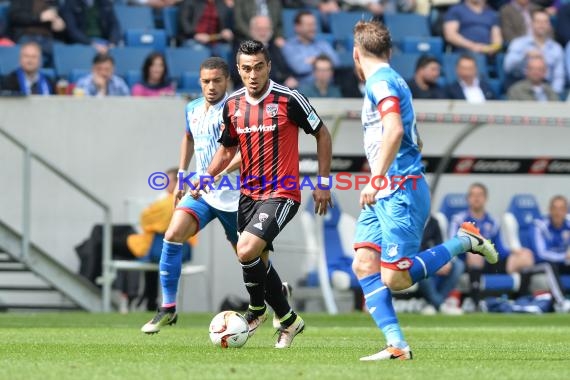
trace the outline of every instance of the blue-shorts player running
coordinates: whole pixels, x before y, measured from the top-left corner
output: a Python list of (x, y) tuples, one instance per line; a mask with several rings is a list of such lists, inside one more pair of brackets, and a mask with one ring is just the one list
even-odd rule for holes
[[(176, 300), (182, 262), (182, 244), (216, 218), (223, 224), (228, 241), (235, 247), (237, 243), (237, 213), (240, 191), (229, 186), (218, 186), (197, 200), (188, 195), (184, 195), (184, 190), (179, 190), (175, 198), (177, 206), (169, 226), (165, 234), (159, 267), (163, 301), (155, 317), (142, 327), (141, 331), (148, 334), (157, 333), (162, 326), (175, 324), (177, 320), (176, 307)], [(205, 60), (200, 66), (200, 80), (203, 96), (189, 103), (186, 107), (186, 133), (182, 140), (181, 146), (179, 178), (184, 175), (194, 153), (196, 160), (196, 176), (207, 174), (206, 170), (219, 146), (218, 140), (222, 133), (222, 113), (227, 97), (226, 89), (229, 83), (229, 69), (227, 63), (220, 58), (213, 57)], [(241, 160), (239, 153), (219, 176), (226, 176), (231, 184), (235, 184)]]
[(417, 132), (411, 94), (406, 82), (388, 64), (391, 48), (391, 38), (388, 30), (380, 23), (359, 21), (354, 28), (354, 46), (353, 56), (357, 73), (361, 79), (366, 81), (366, 90), (362, 114), (365, 149), (373, 177), (360, 194), (360, 204), (363, 209), (357, 223), (353, 267), (363, 290), (367, 307), (372, 317), (385, 336), (387, 345), (377, 353), (359, 359), (365, 361), (393, 359), (412, 359), (412, 353), (404, 338), (393, 307), (391, 291), (402, 290), (423, 279), (434, 274), (454, 256), (469, 251), (481, 254), (491, 263), (497, 263), (498, 256), (494, 246), (482, 236), (473, 224), (464, 223), (455, 237), (438, 246), (418, 253), (423, 231), (430, 209), (430, 193), (424, 177), (420, 151), (421, 145)]

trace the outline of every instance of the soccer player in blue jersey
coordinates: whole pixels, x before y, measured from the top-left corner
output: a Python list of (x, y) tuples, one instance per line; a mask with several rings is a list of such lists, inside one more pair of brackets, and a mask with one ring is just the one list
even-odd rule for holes
[[(235, 250), (238, 238), (237, 231), (237, 213), (240, 191), (229, 186), (220, 186), (195, 200), (190, 194), (184, 195), (184, 190), (179, 188), (175, 198), (176, 208), (164, 239), (159, 269), (163, 297), (162, 304), (155, 316), (140, 329), (147, 334), (157, 333), (162, 326), (175, 324), (177, 320), (176, 299), (182, 263), (182, 247), (183, 243), (214, 219), (218, 219), (223, 225), (227, 238)], [(228, 96), (226, 92), (229, 82), (229, 67), (222, 58), (213, 57), (205, 60), (200, 66), (200, 80), (203, 96), (189, 103), (186, 107), (186, 133), (182, 140), (180, 156), (179, 177), (184, 175), (194, 153), (196, 160), (196, 176), (208, 175), (206, 170), (219, 146), (218, 141), (222, 133), (222, 111)], [(225, 175), (231, 184), (235, 184), (241, 159), (238, 153), (218, 178)]]
[(439, 245), (418, 253), (425, 223), (429, 215), (430, 205), (429, 189), (423, 174), (424, 170), (421, 160), (421, 143), (417, 131), (411, 93), (404, 79), (389, 66), (392, 43), (389, 31), (381, 23), (359, 21), (354, 28), (354, 46), (353, 57), (357, 74), (365, 83), (365, 96), (362, 113), (362, 120), (364, 132), (364, 147), (371, 171), (371, 180), (361, 192), (360, 203), (362, 210), (357, 222), (353, 268), (361, 284), (369, 313), (386, 338), (387, 344), (380, 352), (359, 359), (365, 361), (393, 359), (412, 359), (412, 353), (404, 337), (393, 306), (391, 292), (408, 288), (414, 283), (434, 274), (453, 257), (467, 251), (473, 251), (485, 257), (488, 262), (497, 263), (498, 255), (492, 244), (484, 238), (473, 224), (467, 223), (463, 224), (455, 237)]

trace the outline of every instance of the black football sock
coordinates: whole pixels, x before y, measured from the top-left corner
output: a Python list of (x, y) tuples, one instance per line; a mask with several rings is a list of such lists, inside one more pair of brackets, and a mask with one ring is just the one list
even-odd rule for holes
[(264, 298), (265, 298), (266, 270), (265, 266), (262, 260), (259, 257), (251, 261), (241, 263), (243, 274), (244, 283), (250, 296), (249, 310), (258, 315), (262, 315), (265, 311), (266, 308)]
[(279, 276), (271, 262), (269, 262), (269, 267), (267, 271), (265, 294), (265, 299), (269, 305), (273, 308), (278, 318), (282, 318), (288, 314), (291, 310), (290, 306), (287, 299), (283, 293), (282, 288), (282, 282)]

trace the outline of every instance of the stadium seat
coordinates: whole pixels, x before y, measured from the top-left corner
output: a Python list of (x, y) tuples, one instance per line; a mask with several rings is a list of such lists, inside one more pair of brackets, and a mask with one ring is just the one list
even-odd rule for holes
[(197, 72), (203, 60), (211, 56), (211, 51), (207, 48), (201, 46), (197, 48), (166, 48), (166, 59), (170, 74), (172, 78), (180, 78), (184, 72), (191, 71)]
[(419, 14), (411, 13), (391, 13), (384, 15), (384, 21), (390, 32), (394, 44), (399, 45), (403, 42), (405, 37), (427, 37), (431, 36), (428, 19), (427, 17)]
[[(313, 200), (309, 199), (301, 215), (303, 229), (306, 233), (306, 240), (308, 255), (305, 266), (308, 270), (304, 285), (310, 288), (320, 287), (320, 293), (330, 314), (335, 314), (339, 311), (335, 301), (344, 295), (351, 301), (354, 297), (353, 292), (346, 293), (347, 290), (358, 288), (359, 284), (351, 268), (353, 254), (352, 242), (356, 221), (351, 215), (343, 213), (337, 200), (333, 199), (334, 208), (328, 210), (327, 214), (322, 222), (316, 219)], [(327, 278), (330, 280), (325, 284), (321, 284), (320, 278)], [(294, 294), (302, 293), (303, 288), (297, 288)]]
[[(303, 9), (290, 9), (284, 8), (286, 9), (282, 9), (281, 18), (284, 38), (287, 39), (295, 35), (294, 24), (294, 19), (298, 12)], [(317, 33), (320, 33), (322, 31), (321, 22), (321, 16), (320, 12), (316, 9), (306, 9), (312, 12), (315, 16), (317, 24)]]
[(541, 218), (540, 208), (533, 194), (518, 194), (513, 196), (505, 214), (503, 215), (502, 231), (504, 239), (504, 245), (510, 250), (524, 247), (531, 248), (533, 226), (535, 219)]
[(390, 65), (406, 80), (408, 80), (414, 76), (416, 63), (419, 58), (422, 55), (418, 53), (401, 53), (392, 55), (390, 61)]
[(175, 44), (178, 33), (179, 28), (178, 27), (178, 17), (179, 11), (177, 7), (165, 7), (162, 11), (162, 15), (164, 24), (164, 28), (171, 45)]
[(130, 29), (125, 31), (125, 42), (126, 46), (133, 47), (145, 47), (150, 48), (157, 51), (164, 51), (167, 46), (167, 36), (165, 30), (155, 29)]
[(199, 81), (200, 76), (199, 71), (189, 71), (182, 73), (179, 89), (178, 87), (176, 92), (182, 93), (186, 93), (192, 95), (199, 95), (201, 92), (201, 87)]
[(68, 76), (70, 84), (71, 83), (76, 83), (78, 79), (89, 74), (90, 74), (91, 71), (88, 69), (71, 69), (71, 70)]
[(448, 234), (449, 230), (449, 224), (453, 215), (457, 214), (464, 211), (468, 209), (468, 205), (465, 193), (449, 193), (444, 196), (441, 202), (440, 208), (438, 212), (434, 216), (437, 220), (443, 235), (445, 238)]
[(330, 28), (335, 40), (337, 44), (344, 46), (347, 50), (351, 50), (350, 45), (352, 45), (353, 33), (353, 29), (356, 23), (361, 20), (370, 20), (373, 16), (367, 12), (353, 11), (355, 12), (339, 12), (330, 14)]
[[(444, 75), (448, 83), (451, 83), (456, 80), (456, 72), (455, 68), (458, 60), (462, 53), (446, 53), (443, 57), (442, 67)], [(489, 80), (488, 68), (486, 56), (479, 54), (473, 54), (477, 64), (479, 75), (482, 79)]]
[(146, 6), (136, 6), (114, 5), (115, 12), (122, 31), (125, 31), (131, 29), (151, 29), (155, 28), (153, 13), (151, 8)]
[(11, 47), (0, 47), (0, 75), (6, 75), (19, 67), (19, 62), (20, 46), (16, 45)]
[(58, 77), (62, 77), (66, 78), (69, 77), (73, 69), (79, 69), (89, 71), (92, 65), (92, 60), (96, 53), (95, 49), (88, 45), (68, 45), (58, 44), (54, 46), (54, 67)]
[(408, 37), (404, 37), (401, 43), (400, 47), (403, 53), (410, 53), (429, 54), (441, 60), (443, 53), (443, 49), (444, 43), (442, 37), (434, 37), (410, 36)]
[(141, 73), (145, 58), (154, 50), (146, 47), (119, 47), (110, 50), (111, 55), (115, 61), (115, 72), (117, 75), (124, 76), (130, 71), (140, 71)]
[(9, 22), (8, 15), (9, 3), (0, 3), (0, 36), (5, 36), (8, 29), (8, 20)]

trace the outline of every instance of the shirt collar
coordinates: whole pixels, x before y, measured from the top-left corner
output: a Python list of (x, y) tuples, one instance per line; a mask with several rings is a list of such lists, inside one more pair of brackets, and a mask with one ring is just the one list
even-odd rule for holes
[(250, 97), (246, 89), (245, 93), (245, 97), (247, 102), (252, 105), (256, 105), (262, 102), (269, 94), (272, 91), (274, 82), (270, 79), (269, 80), (269, 85), (266, 91), (262, 96), (257, 99), (254, 99)]

